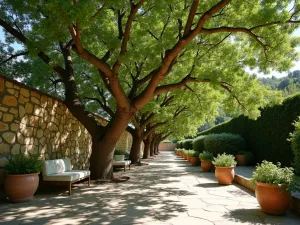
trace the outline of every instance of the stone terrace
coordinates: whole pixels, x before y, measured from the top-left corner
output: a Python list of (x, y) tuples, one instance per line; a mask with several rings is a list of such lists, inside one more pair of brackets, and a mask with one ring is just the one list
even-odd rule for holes
[[(0, 205), (0, 224), (128, 224), (156, 224), (191, 225), (195, 224), (199, 225), (264, 224), (281, 225), (279, 224), (294, 225), (300, 225), (300, 217), (289, 212), (287, 216), (279, 217), (268, 215), (261, 211), (253, 193), (237, 185), (224, 186), (218, 185), (213, 173), (202, 173), (200, 167), (192, 167), (186, 162), (180, 159), (172, 152), (162, 152), (154, 159), (147, 160), (150, 165), (133, 168), (125, 174), (131, 177), (128, 181), (121, 183), (94, 185), (88, 187), (84, 184), (76, 185), (71, 196), (67, 195), (66, 189), (52, 190), (37, 193), (34, 200), (25, 203), (13, 204), (2, 201)], [(118, 176), (124, 172), (117, 172)]]

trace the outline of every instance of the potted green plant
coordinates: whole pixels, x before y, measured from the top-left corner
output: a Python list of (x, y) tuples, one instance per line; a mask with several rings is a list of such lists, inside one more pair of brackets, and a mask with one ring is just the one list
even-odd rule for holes
[(300, 183), (295, 182), (295, 178), (294, 173), (292, 168), (287, 167), (281, 168), (279, 163), (276, 165), (271, 162), (263, 161), (260, 165), (256, 166), (256, 169), (252, 176), (251, 181), (255, 186), (255, 191), (256, 197), (260, 205), (262, 210), (267, 213), (275, 215), (284, 215), (291, 203), (291, 191), (300, 191)]
[(183, 158), (187, 160), (188, 158), (188, 154), (187, 156), (188, 150), (184, 150), (182, 151), (183, 153)]
[(245, 151), (239, 151), (235, 156), (235, 160), (237, 161), (237, 165), (240, 166), (245, 166), (250, 163), (253, 159), (253, 154), (251, 152)]
[(215, 174), (216, 177), (220, 185), (221, 184), (232, 184), (235, 174), (234, 169), (236, 162), (234, 156), (229, 154), (224, 153), (222, 154), (218, 154), (216, 158), (214, 156), (214, 160), (212, 162), (215, 166), (216, 167)]
[(204, 152), (199, 154), (199, 158), (201, 161), (201, 167), (204, 173), (205, 172), (210, 172), (212, 168), (213, 164), (212, 163), (213, 158), (213, 154), (209, 152), (205, 151), (202, 151)]
[(114, 160), (117, 161), (124, 161), (125, 159), (125, 151), (123, 150), (115, 149), (114, 154)]
[(179, 157), (180, 155), (182, 158), (182, 149), (177, 149), (177, 153)]
[(198, 155), (199, 157), (199, 152), (193, 150), (189, 150), (189, 162), (194, 166), (198, 165), (199, 164), (199, 160)]
[(5, 165), (5, 169), (7, 173), (4, 184), (4, 190), (8, 197), (10, 201), (17, 202), (22, 202), (27, 201), (33, 198), (33, 196), (36, 191), (38, 187), (39, 182), (39, 178), (38, 174), (41, 172), (42, 166), (42, 160), (40, 159), (40, 155), (36, 154), (25, 154), (14, 154), (7, 157), (7, 161)]

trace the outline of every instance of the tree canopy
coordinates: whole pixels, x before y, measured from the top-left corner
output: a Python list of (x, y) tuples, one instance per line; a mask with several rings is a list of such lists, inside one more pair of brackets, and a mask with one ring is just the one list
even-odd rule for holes
[[(20, 61), (13, 57), (19, 54), (23, 55), (29, 53), (29, 61), (23, 60), (22, 64), (41, 65), (41, 60), (46, 66), (37, 71), (29, 70), (34, 68), (29, 66), (22, 74), (27, 81), (47, 89), (51, 85), (43, 82), (51, 77), (52, 84), (64, 84), (57, 87), (60, 92), (65, 89), (66, 104), (87, 128), (92, 135), (113, 145), (132, 118), (140, 111), (155, 111), (158, 106), (154, 99), (170, 92), (174, 96), (177, 106), (188, 105), (195, 117), (187, 114), (183, 119), (185, 123), (197, 119), (197, 126), (189, 128), (191, 133), (196, 132), (196, 128), (216, 115), (221, 104), (225, 112), (242, 113), (252, 118), (259, 117), (259, 107), (280, 102), (279, 93), (272, 93), (262, 87), (255, 77), (250, 77), (246, 71), (254, 68), (267, 73), (271, 68), (280, 71), (286, 70), (292, 66), (292, 61), (298, 58), (295, 49), (300, 39), (290, 36), (298, 25), (300, 5), (299, 1), (277, 0), (232, 1), (228, 0), (168, 0), (164, 1), (150, 0), (130, 0), (126, 1), (100, 0), (55, 0), (51, 1), (41, 0), (0, 0), (0, 24), (7, 33), (5, 42), (9, 44), (16, 40), (24, 46), (24, 52), (15, 52), (10, 48), (0, 46), (0, 50), (10, 52), (15, 62), (2, 70), (21, 70), (17, 65)], [(111, 119), (109, 125), (104, 128), (92, 122), (91, 116), (86, 108), (103, 114)], [(48, 71), (49, 78), (42, 74)], [(162, 118), (168, 113), (162, 111)]]

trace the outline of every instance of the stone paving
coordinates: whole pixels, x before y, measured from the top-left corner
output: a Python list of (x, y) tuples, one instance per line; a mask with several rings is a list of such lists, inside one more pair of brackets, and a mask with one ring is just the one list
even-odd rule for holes
[[(89, 188), (84, 184), (76, 185), (72, 191), (72, 195), (68, 197), (66, 189), (51, 189), (46, 192), (36, 194), (35, 198), (30, 202), (14, 204), (2, 201), (0, 205), (0, 224), (105, 224), (109, 225), (122, 224), (185, 225), (236, 225), (245, 224), (300, 225), (300, 217), (289, 212), (285, 217), (278, 217), (265, 214), (261, 211), (253, 193), (237, 185), (222, 186), (218, 184), (213, 173), (203, 173), (199, 166), (193, 167), (173, 153), (173, 152), (162, 152), (154, 159), (146, 160), (150, 166), (133, 167), (130, 171), (126, 171), (125, 175), (131, 178), (127, 181), (122, 183), (94, 184)], [(123, 171), (116, 174), (123, 174)]]

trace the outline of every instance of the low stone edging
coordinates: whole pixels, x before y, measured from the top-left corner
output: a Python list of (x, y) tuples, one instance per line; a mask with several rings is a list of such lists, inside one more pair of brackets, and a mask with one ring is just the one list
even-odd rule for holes
[[(235, 182), (252, 191), (255, 191), (255, 188), (251, 183), (249, 179), (239, 175), (235, 175), (234, 180)], [(299, 214), (300, 214), (300, 199), (298, 197), (294, 196), (292, 196), (292, 201), (291, 208), (290, 210)]]

